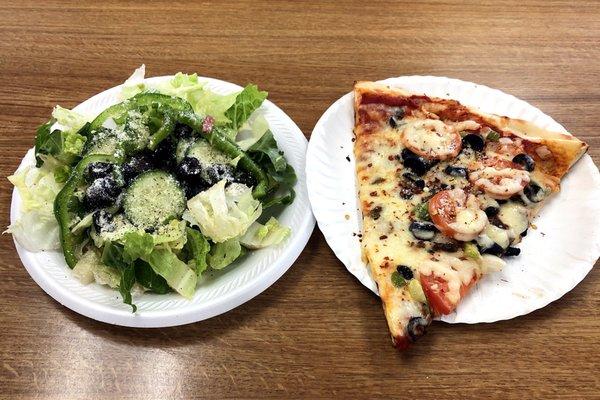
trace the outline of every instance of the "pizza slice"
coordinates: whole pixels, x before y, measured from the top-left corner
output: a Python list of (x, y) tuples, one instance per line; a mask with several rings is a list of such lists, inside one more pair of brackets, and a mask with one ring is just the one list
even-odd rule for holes
[(355, 156), (360, 205), (363, 216), (363, 255), (378, 286), (393, 342), (398, 348), (403, 349), (425, 332), (433, 317), (451, 313), (481, 276), (504, 267), (503, 257), (517, 256), (520, 251), (515, 245), (525, 236), (532, 219), (547, 198), (559, 190), (561, 178), (587, 150), (585, 143), (569, 135), (545, 130), (525, 121), (478, 112), (455, 101), (418, 95), (372, 82), (357, 82), (355, 86)]

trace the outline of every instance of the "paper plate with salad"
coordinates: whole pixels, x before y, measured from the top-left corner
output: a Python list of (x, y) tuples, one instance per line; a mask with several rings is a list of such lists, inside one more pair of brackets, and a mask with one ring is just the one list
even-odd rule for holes
[(13, 235), (18, 252), (31, 277), (52, 297), (77, 312), (100, 321), (127, 326), (158, 327), (185, 324), (215, 316), (237, 306), (265, 290), (289, 268), (305, 246), (315, 224), (306, 195), (304, 175), (306, 140), (297, 126), (283, 111), (266, 99), (268, 93), (251, 84), (243, 88), (224, 81), (180, 73), (173, 76), (146, 78), (143, 65), (123, 84), (96, 95), (71, 110), (56, 106), (49, 121), (38, 128), (34, 146), (26, 155), (17, 171), (8, 178), (14, 185), (9, 232)]

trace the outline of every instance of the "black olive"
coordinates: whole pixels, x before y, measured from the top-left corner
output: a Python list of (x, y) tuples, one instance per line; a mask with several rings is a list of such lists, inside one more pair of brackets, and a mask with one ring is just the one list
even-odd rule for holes
[(466, 178), (468, 173), (467, 168), (448, 165), (445, 169), (444, 172), (449, 175), (451, 176), (460, 177)]
[(543, 189), (540, 186), (533, 182), (530, 182), (524, 189), (524, 193), (527, 198), (532, 202), (536, 203), (541, 201), (544, 197), (545, 193)]
[(528, 230), (529, 229), (524, 229), (526, 230), (521, 233), (521, 237), (523, 237), (527, 236)]
[(425, 181), (414, 174), (410, 172), (406, 172), (401, 175), (417, 188), (422, 190), (425, 186)]
[(174, 128), (173, 134), (178, 138), (180, 139), (193, 137), (193, 129), (187, 125), (177, 123)]
[(90, 181), (92, 181), (96, 179), (105, 177), (112, 174), (114, 170), (115, 165), (111, 163), (101, 162), (95, 162), (89, 164), (87, 168), (87, 176)]
[(374, 220), (378, 220), (380, 217), (382, 211), (382, 207), (381, 206), (377, 206), (372, 209), (371, 209), (369, 214), (372, 219)]
[(389, 119), (389, 123), (392, 128), (396, 128), (398, 125), (398, 121), (402, 120), (404, 118), (405, 112), (403, 108), (399, 108)]
[(500, 207), (491, 206), (487, 206), (484, 211), (488, 217), (489, 218), (493, 217), (497, 215), (498, 215), (500, 209), (498, 208)]
[(463, 137), (462, 142), (464, 147), (470, 147), (475, 151), (479, 152), (483, 150), (484, 148), (484, 144), (485, 144), (484, 140), (480, 135), (471, 133)]
[(403, 265), (398, 265), (396, 269), (399, 274), (406, 280), (410, 280), (413, 279), (414, 275), (412, 270), (410, 267)]
[(205, 181), (201, 179), (197, 179), (187, 180), (182, 179), (179, 182), (181, 186), (184, 191), (186, 198), (189, 199), (195, 196), (199, 193), (209, 188)]
[(126, 184), (128, 184), (136, 177), (140, 174), (147, 171), (154, 169), (154, 164), (149, 154), (139, 154), (132, 157), (127, 162), (123, 164), (122, 169), (123, 178)]
[(491, 224), (501, 229), (508, 230), (509, 228), (509, 227), (501, 221), (497, 215), (489, 218), (490, 225)]
[(525, 170), (530, 172), (534, 170), (535, 166), (535, 162), (532, 157), (524, 153), (522, 153), (517, 155), (511, 160), (515, 163), (519, 164), (523, 166)]
[(175, 155), (176, 151), (176, 144), (172, 137), (170, 136), (165, 139), (159, 143), (158, 147), (156, 148), (152, 154), (152, 158), (157, 167), (164, 169), (169, 170), (175, 167), (176, 163)]
[(187, 179), (199, 177), (202, 171), (202, 168), (199, 160), (193, 157), (185, 157), (178, 166), (176, 170), (177, 176), (183, 179)]
[(239, 183), (243, 184), (249, 187), (254, 187), (257, 183), (257, 182), (254, 176), (247, 171), (242, 169), (238, 169), (234, 171), (233, 181)]
[(408, 335), (412, 341), (416, 341), (418, 338), (426, 333), (426, 329), (429, 324), (428, 320), (422, 317), (412, 317), (409, 321), (407, 327), (407, 331)]
[(410, 224), (409, 229), (415, 238), (422, 240), (431, 240), (436, 235), (437, 229), (433, 223), (424, 221), (414, 221)]
[(499, 245), (497, 243), (493, 243), (493, 245), (487, 248), (481, 249), (481, 253), (486, 254), (490, 254), (498, 256), (500, 256), (504, 253), (504, 249)]
[(121, 189), (113, 177), (105, 177), (94, 180), (90, 186), (86, 190), (84, 198), (84, 204), (88, 210), (94, 210), (110, 206), (114, 204), (121, 191)]
[(452, 242), (434, 242), (432, 246), (432, 250), (435, 251), (452, 252), (456, 252), (460, 249), (458, 243)]
[(94, 212), (92, 216), (94, 228), (95, 228), (96, 232), (100, 233), (102, 231), (107, 231), (109, 232), (114, 230), (113, 215), (103, 208)]
[(506, 256), (517, 256), (519, 255), (521, 251), (519, 248), (515, 247), (509, 246), (506, 250), (504, 254)]
[(424, 175), (434, 164), (434, 162), (431, 162), (405, 148), (401, 151), (401, 156), (405, 167), (409, 168), (416, 174), (420, 176)]
[(234, 170), (233, 166), (225, 164), (214, 164), (209, 166), (204, 169), (204, 178), (210, 187), (213, 185), (224, 179), (229, 183), (234, 181)]

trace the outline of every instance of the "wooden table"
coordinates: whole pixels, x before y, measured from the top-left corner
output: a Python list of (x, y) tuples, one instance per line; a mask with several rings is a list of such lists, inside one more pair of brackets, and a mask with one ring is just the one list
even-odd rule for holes
[[(597, 126), (600, 101), (600, 3), (561, 1), (499, 1), (483, 4), (475, 0), (458, 3), (427, 1), (388, 4), (371, 1), (316, 3), (272, 2), (207, 2), (187, 4), (172, 1), (119, 3), (79, 0), (76, 5), (34, 1), (4, 2), (0, 5), (0, 175), (10, 175), (32, 143), (35, 127), (46, 120), (53, 105), (73, 106), (100, 91), (123, 81), (142, 62), (151, 76), (169, 74), (182, 70), (240, 83), (252, 82), (269, 91), (270, 98), (290, 115), (308, 137), (319, 116), (334, 100), (350, 90), (355, 79), (380, 79), (397, 75), (428, 74), (460, 78), (505, 90), (541, 108), (590, 145), (590, 154), (600, 162), (600, 131)], [(8, 398), (296, 398), (351, 398), (386, 397), (416, 399), (465, 398), (600, 398), (600, 288), (600, 273), (597, 269), (564, 298), (532, 314), (509, 321), (472, 326), (435, 323), (422, 341), (404, 355), (392, 349), (378, 298), (360, 285), (336, 258), (316, 229), (307, 247), (290, 271), (260, 296), (224, 315), (192, 325), (166, 329), (131, 329), (112, 326), (82, 317), (57, 303), (34, 283), (19, 261), (9, 234), (0, 237), (0, 398)], [(11, 186), (2, 179), (0, 226), (7, 226)]]

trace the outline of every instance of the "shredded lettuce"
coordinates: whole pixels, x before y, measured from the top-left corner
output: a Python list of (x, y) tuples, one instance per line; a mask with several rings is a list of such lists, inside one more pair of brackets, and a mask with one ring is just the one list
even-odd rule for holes
[(124, 99), (128, 99), (145, 90), (146, 86), (144, 82), (145, 74), (145, 64), (143, 64), (138, 68), (137, 68), (129, 78), (124, 82), (121, 93), (121, 97)]
[(236, 183), (231, 184), (226, 188), (226, 181), (222, 180), (205, 191), (201, 192), (187, 202), (188, 208), (183, 216), (193, 225), (199, 226), (202, 233), (216, 243), (220, 243), (243, 234), (248, 228), (262, 213), (262, 207), (260, 202), (253, 198), (251, 188), (242, 184)]
[[(12, 234), (19, 243), (29, 251), (55, 250), (60, 248), (58, 224), (54, 216), (53, 206), (55, 197), (64, 185), (57, 182), (53, 172), (53, 167), (57, 163), (50, 158), (46, 158), (47, 162), (40, 168), (27, 164), (21, 167), (12, 175), (7, 178), (17, 189), (21, 198), (21, 215), (15, 222), (8, 227), (7, 232)], [(26, 160), (31, 158), (31, 154), (27, 154)]]
[(218, 270), (226, 267), (238, 258), (242, 253), (242, 248), (240, 242), (237, 238), (233, 238), (221, 243), (217, 243), (211, 247), (210, 252), (208, 255), (208, 263), (212, 269)]
[(273, 216), (263, 225), (257, 222), (254, 222), (240, 239), (241, 244), (250, 249), (258, 249), (277, 244), (283, 241), (291, 232), (290, 228), (283, 226)]

